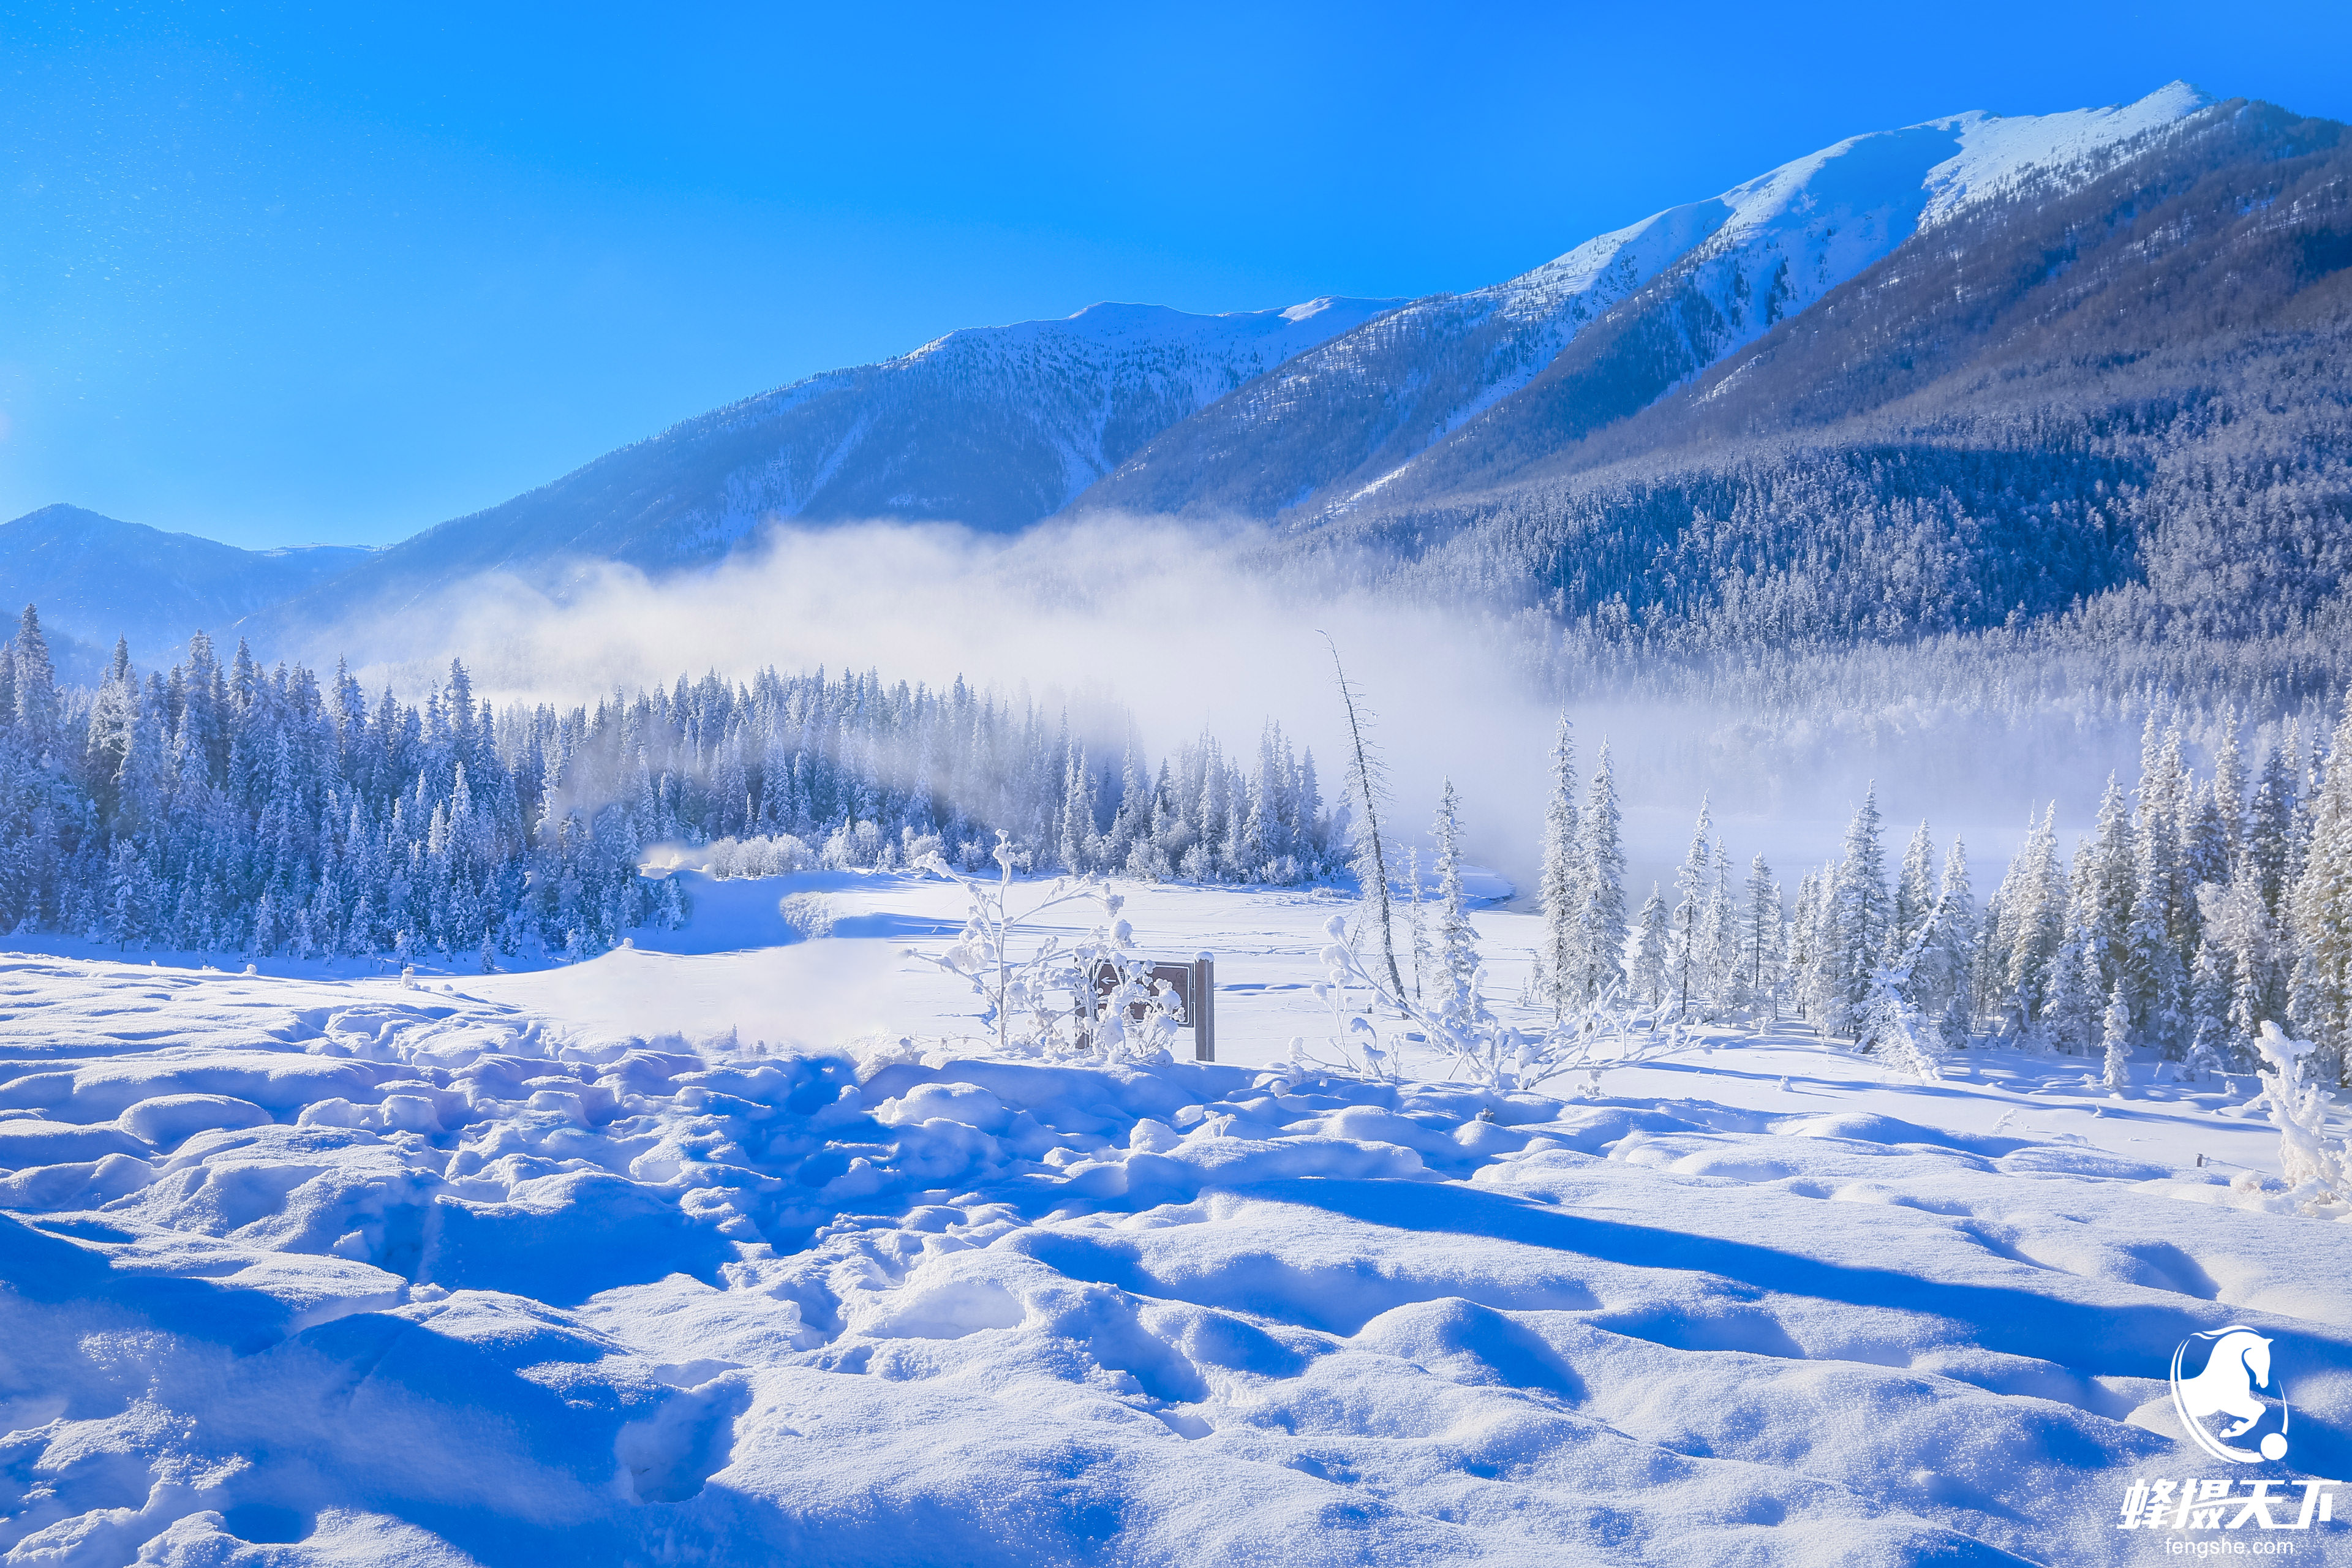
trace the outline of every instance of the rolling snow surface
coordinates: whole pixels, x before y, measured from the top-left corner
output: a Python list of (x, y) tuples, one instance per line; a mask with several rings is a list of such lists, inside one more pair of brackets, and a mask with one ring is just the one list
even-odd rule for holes
[[(2295, 1447), (2261, 1477), (2345, 1477), (2352, 1458), (2352, 1226), (2298, 1211), (2269, 1181), (2277, 1135), (2248, 1110), (2249, 1079), (2095, 1089), (2082, 1060), (1979, 1050), (1931, 1084), (1793, 1029), (1705, 1031), (1664, 1058), (1527, 1092), (1328, 1077), (1277, 1062), (1289, 1035), (1331, 1032), (1308, 993), (1332, 894), (1137, 888), (1126, 913), (1154, 949), (1218, 954), (1219, 1064), (988, 1060), (964, 996), (903, 955), (947, 942), (963, 911), (941, 884), (840, 875), (697, 884), (692, 923), (576, 968), (400, 978), (290, 963), (254, 976), (71, 947), (0, 961), (0, 1560), (174, 1564), (674, 1563), (1461, 1563), (2152, 1562), (2180, 1542), (2295, 1543), (2326, 1562), (2338, 1526), (2160, 1535), (2116, 1528), (2130, 1483), (2228, 1469), (2183, 1442), (2167, 1392), (2168, 1358), (2189, 1333), (2245, 1323), (2273, 1341)], [(1531, 920), (1490, 909), (1475, 920), (1501, 992), (1522, 978)], [(835, 900), (835, 936), (795, 941), (774, 908), (794, 890)]]

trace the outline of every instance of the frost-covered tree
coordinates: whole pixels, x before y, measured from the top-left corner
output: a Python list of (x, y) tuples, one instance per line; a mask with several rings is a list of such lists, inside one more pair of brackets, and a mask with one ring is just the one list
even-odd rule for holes
[(1546, 810), (1538, 878), (1539, 930), (1536, 959), (1538, 994), (1549, 1003), (1556, 1019), (1584, 994), (1591, 966), (1585, 952), (1584, 914), (1587, 901), (1581, 838), (1579, 830), (1572, 731), (1565, 714), (1559, 720), (1551, 757), (1551, 786)]
[(2248, 814), (2243, 853), (2265, 907), (2274, 918), (2280, 915), (2290, 886), (2294, 858), (2293, 837), (2300, 802), (2297, 777), (2299, 772), (2297, 724), (2290, 718), (2278, 742), (2269, 750)]
[(1412, 995), (1416, 1001), (1423, 999), (1425, 987), (1433, 967), (1433, 954), (1430, 941), (1425, 907), (1425, 890), (1421, 872), (1419, 846), (1408, 844), (1405, 849), (1407, 905), (1406, 912), (1412, 972)]
[(2118, 980), (2118, 991), (2134, 1008), (2137, 1035), (2166, 1057), (2174, 1057), (2183, 1045), (2186, 975), (2168, 917), (2172, 875), (2167, 836), (2158, 830), (2141, 833), (2126, 965)]
[(2221, 951), (2210, 940), (2200, 943), (2189, 978), (2189, 1046), (2185, 1059), (2192, 1080), (2204, 1071), (2213, 1070), (2223, 1062), (2229, 1043), (2230, 982)]
[(1580, 821), (1582, 913), (1581, 956), (1584, 963), (1583, 994), (1595, 998), (1621, 982), (1628, 933), (1623, 887), (1625, 858), (1621, 843), (1621, 813), (1609, 743), (1604, 738), (1598, 751)]
[(1715, 873), (1701, 929), (1701, 946), (1705, 956), (1706, 993), (1710, 1006), (1718, 1013), (1746, 1006), (1748, 996), (1741, 959), (1742, 947), (1728, 855), (1718, 838), (1715, 847)]
[(1644, 999), (1652, 1014), (1653, 1028), (1668, 991), (1668, 965), (1671, 944), (1670, 919), (1662, 891), (1654, 882), (1653, 890), (1638, 913), (1632, 953), (1630, 981), (1636, 994)]
[(2102, 1019), (2102, 1039), (2104, 1046), (2103, 1083), (2108, 1089), (2119, 1091), (2128, 1087), (2133, 1025), (2130, 1006), (2119, 984), (2111, 994)]
[(1778, 982), (1784, 955), (1784, 943), (1780, 889), (1761, 852), (1753, 857), (1746, 884), (1746, 905), (1741, 919), (1740, 945), (1747, 988), (1758, 1009), (1759, 1018), (1769, 1022), (1777, 1013)]
[(1463, 1023), (1475, 1001), (1475, 977), (1478, 969), (1475, 931), (1469, 919), (1461, 863), (1460, 833), (1455, 793), (1449, 778), (1443, 783), (1441, 799), (1432, 826), (1438, 907), (1435, 937), (1434, 994), (1427, 1005), (1432, 1016), (1453, 1023)]
[(2292, 1013), (2300, 1032), (2315, 1048), (2313, 1065), (2322, 1082), (2341, 1082), (2352, 1044), (2352, 704), (2334, 735), (2322, 783), (2314, 798), (2307, 835), (2290, 902), (2289, 927), (2296, 951), (2291, 990)]
[(1823, 1022), (1828, 1033), (1851, 1037), (1860, 1028), (1870, 999), (1872, 977), (1887, 957), (1891, 911), (1883, 863), (1879, 817), (1874, 783), (1847, 828), (1832, 884), (1834, 930), (1832, 944), (1823, 956), (1829, 977), (1830, 1009)]
[(1997, 895), (2000, 911), (1995, 948), (2000, 969), (2006, 971), (2007, 994), (2003, 1001), (2012, 1031), (2022, 1035), (2032, 1030), (2042, 1016), (2052, 984), (2063, 966), (2058, 955), (2066, 933), (2072, 890), (2056, 847), (2055, 803), (2051, 804), (2037, 825), (2033, 823)]
[(1927, 920), (1936, 898), (1934, 849), (1927, 822), (1921, 821), (1909, 842), (1896, 878), (1893, 911), (1892, 944), (1897, 951), (1909, 945)]
[(1977, 916), (1965, 846), (1957, 835), (1946, 857), (1938, 896), (1941, 907), (1936, 942), (1930, 957), (1933, 1003), (1943, 1011), (1943, 1035), (1956, 1044), (1965, 1044), (1972, 1032), (1975, 987), (1974, 971), (1979, 949)]
[(2095, 837), (2087, 848), (2079, 848), (2074, 858), (2075, 916), (2098, 959), (2102, 978), (2099, 994), (2102, 997), (2126, 973), (2129, 963), (2131, 914), (2137, 885), (2137, 835), (2126, 795), (2111, 773), (2101, 802)]
[(1709, 837), (1713, 828), (1706, 801), (1703, 798), (1689, 850), (1675, 877), (1675, 902), (1669, 922), (1665, 958), (1675, 1016), (1685, 1018), (1706, 998), (1706, 960), (1703, 929), (1709, 895)]
[(1395, 994), (1402, 996), (1406, 989), (1395, 955), (1387, 858), (1379, 817), (1387, 802), (1385, 767), (1368, 732), (1373, 715), (1347, 678), (1333, 643), (1335, 674), (1349, 729), (1350, 750), (1347, 773), (1349, 799), (1362, 819), (1355, 834), (1353, 868), (1368, 917), (1356, 924), (1360, 934), (1368, 924), (1374, 929), (1381, 943), (1381, 964)]

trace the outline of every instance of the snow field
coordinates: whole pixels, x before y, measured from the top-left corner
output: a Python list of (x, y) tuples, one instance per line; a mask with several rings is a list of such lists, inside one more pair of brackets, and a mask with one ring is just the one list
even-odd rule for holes
[[(1272, 1063), (1276, 1039), (1316, 1026), (1305, 987), (1328, 899), (1229, 889), (1135, 889), (1129, 911), (1148, 936), (1218, 951), (1225, 1063), (1138, 1067), (974, 1060), (969, 1002), (890, 955), (956, 912), (934, 883), (872, 877), (835, 884), (842, 936), (775, 947), (757, 922), (794, 879), (714, 886), (670, 953), (632, 949), (543, 973), (363, 980), (238, 975), (47, 955), (0, 960), (0, 1562), (174, 1563), (685, 1562), (1555, 1563), (1592, 1550), (1626, 1562), (2134, 1561), (2158, 1548), (2113, 1525), (2128, 1479), (2212, 1468), (2176, 1436), (2163, 1373), (2186, 1333), (2242, 1321), (2274, 1338), (2295, 1406), (2295, 1471), (2341, 1476), (2352, 1400), (2352, 1228), (2307, 1215), (2195, 1152), (2252, 1164), (2278, 1142), (2223, 1086), (2145, 1083), (2119, 1099), (2081, 1082), (2088, 1064), (1972, 1051), (1969, 1076), (1924, 1086), (1797, 1036), (1717, 1036), (1663, 1062), (1610, 1071), (1586, 1098), (1328, 1079)], [(901, 1033), (794, 1052), (794, 1007), (831, 1023), (898, 996)], [(598, 1010), (619, 1001), (652, 1013), (687, 998), (700, 1045)], [(1528, 920), (1492, 910), (1476, 918), (1496, 956)]]

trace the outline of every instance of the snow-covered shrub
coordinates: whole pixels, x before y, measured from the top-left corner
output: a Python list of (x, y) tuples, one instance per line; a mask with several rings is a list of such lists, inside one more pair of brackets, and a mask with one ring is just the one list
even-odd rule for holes
[[(1329, 973), (1315, 993), (1331, 1008), (1335, 1028), (1328, 1043), (1337, 1058), (1318, 1057), (1299, 1037), (1291, 1041), (1291, 1058), (1306, 1066), (1371, 1079), (1402, 1077), (1403, 1049), (1411, 1035), (1446, 1061), (1449, 1076), (1461, 1075), (1498, 1089), (1526, 1089), (1576, 1071), (1589, 1074), (1596, 1083), (1601, 1071), (1679, 1049), (1685, 1039), (1680, 1028), (1665, 1037), (1634, 1035), (1632, 1008), (1620, 1005), (1622, 988), (1612, 985), (1590, 1001), (1566, 1007), (1541, 1027), (1526, 1032), (1496, 1018), (1485, 1002), (1486, 969), (1480, 964), (1461, 984), (1443, 984), (1441, 1000), (1429, 1006), (1384, 984), (1349, 942), (1347, 917), (1334, 914), (1324, 927), (1330, 942), (1319, 954)], [(1393, 1013), (1402, 1026), (1384, 1032), (1374, 1013)], [(1359, 988), (1371, 999), (1370, 1007), (1359, 1008), (1354, 998)], [(1616, 1049), (1604, 1055), (1602, 1046), (1612, 1039)]]
[[(983, 1019), (1003, 1054), (1054, 1056), (1086, 1053), (1115, 1059), (1165, 1060), (1182, 1018), (1181, 1003), (1171, 987), (1151, 978), (1150, 960), (1135, 949), (1131, 927), (1120, 914), (1124, 901), (1103, 879), (1058, 878), (1038, 903), (1017, 914), (1010, 909), (1014, 873), (1020, 858), (1002, 832), (993, 855), (1000, 872), (993, 880), (968, 877), (934, 852), (915, 868), (955, 881), (970, 899), (967, 923), (954, 944), (941, 956), (907, 952), (966, 981), (983, 1003)], [(1057, 935), (1033, 939), (1023, 927), (1048, 910), (1080, 901), (1097, 903), (1104, 918), (1084, 938), (1066, 946)], [(1015, 951), (1034, 942), (1024, 958)]]
[(831, 936), (837, 917), (834, 903), (826, 894), (817, 891), (803, 891), (788, 895), (780, 901), (779, 910), (787, 926), (803, 940), (815, 940)]
[(786, 875), (810, 868), (817, 858), (803, 841), (787, 833), (771, 837), (754, 836), (739, 840), (730, 837), (717, 840), (709, 845), (706, 870), (715, 879)]
[(2292, 1191), (2314, 1203), (2336, 1203), (2352, 1199), (2352, 1173), (2344, 1140), (2330, 1133), (2326, 1110), (2334, 1097), (2317, 1082), (2308, 1080), (2305, 1061), (2316, 1049), (2312, 1043), (2288, 1039), (2273, 1021), (2263, 1022), (2254, 1043), (2270, 1072), (2263, 1076), (2263, 1093), (2281, 1137), (2281, 1170)]
[(872, 868), (885, 864), (893, 847), (875, 822), (868, 820), (842, 824), (829, 835), (817, 859), (827, 869)]

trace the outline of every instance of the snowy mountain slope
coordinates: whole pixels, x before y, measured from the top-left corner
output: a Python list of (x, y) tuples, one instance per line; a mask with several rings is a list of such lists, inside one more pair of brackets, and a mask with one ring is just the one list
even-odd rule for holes
[(376, 552), (365, 546), (310, 546), (254, 552), (184, 533), (173, 533), (61, 504), (43, 508), (0, 525), (0, 605), (37, 604), (47, 626), (86, 644), (109, 650), (118, 637), (127, 637), (142, 662), (163, 662), (198, 627), (220, 635), (242, 616), (364, 563)]
[[(1244, 1050), (1244, 1066), (978, 1059), (936, 1041), (971, 1025), (940, 990), (867, 987), (919, 921), (954, 930), (949, 889), (881, 876), (849, 892), (872, 932), (741, 953), (627, 952), (537, 975), (352, 979), (302, 963), (303, 979), (14, 954), (0, 965), (0, 1547), (24, 1562), (540, 1563), (549, 1561), (1552, 1563), (1598, 1548), (1626, 1563), (2137, 1563), (2166, 1550), (2288, 1536), (2116, 1529), (2134, 1480), (2213, 1474), (2178, 1425), (2164, 1382), (2173, 1347), (2192, 1333), (2247, 1323), (2271, 1340), (2294, 1415), (2286, 1461), (2227, 1477), (2235, 1509), (2264, 1479), (2291, 1528), (2305, 1489), (2352, 1459), (2352, 1226), (2300, 1212), (2246, 1163), (2278, 1143), (2229, 1080), (2092, 1089), (2052, 1058), (1984, 1050), (1943, 1083), (1901, 1080), (1818, 1040), (1722, 1030), (1570, 1095), (1325, 1077)], [(1250, 1041), (1297, 1026), (1328, 903), (1294, 895), (1139, 887), (1133, 912), (1147, 940), (1255, 944), (1221, 1009)], [(650, 1015), (716, 962), (754, 984), (760, 961), (795, 957), (794, 984), (738, 1000), (771, 1031), (688, 1041), (602, 1015), (593, 992), (614, 978)], [(776, 1051), (803, 1020), (860, 1010), (936, 1043)], [(1489, 910), (1475, 917), (1509, 988), (1534, 920)], [(2292, 1540), (2332, 1562), (2352, 1496)], [(741, 911), (677, 934), (690, 949), (727, 949)], [(550, 1011), (572, 987), (587, 1028)]]
[(1160, 436), (1082, 498), (1082, 509), (1184, 514), (1235, 510), (1262, 517), (1297, 503), (1304, 492), (1360, 479), (1374, 486), (1427, 444), (1538, 374), (1580, 331), (1720, 226), (1727, 216), (1718, 204), (1691, 204), (1591, 240), (1520, 278), (1472, 292), (1423, 299), (1334, 340)]
[(1815, 302), (1918, 233), (2029, 186), (2044, 200), (2088, 178), (2122, 149), (2144, 142), (2213, 101), (2179, 82), (2126, 106), (2008, 118), (1975, 112), (1847, 140), (1720, 194), (1595, 239), (1536, 271), (1486, 290), (1420, 301), (1304, 355), (1279, 376), (1242, 390), (1161, 435), (1080, 500), (1082, 508), (1206, 513), (1327, 515), (1392, 491), (1420, 454), (1544, 377), (1589, 325), (1606, 320), (1614, 341), (1643, 333), (1649, 363), (1588, 399), (1607, 417), (1621, 416)]
[(1531, 386), (1426, 455), (1410, 474), (1297, 546), (1366, 549), (1415, 594), (1464, 591), (1535, 604), (1568, 624), (1693, 648), (1910, 637), (2038, 622), (2084, 602), (2110, 646), (2148, 638), (2336, 637), (2352, 543), (2352, 401), (2342, 373), (2352, 313), (2352, 132), (2263, 104), (2205, 114), (2062, 195), (2030, 189), (1950, 211), (1927, 234), (1675, 386), (1694, 326), (1729, 331), (1686, 278), (1671, 275), (1575, 344)]
[(953, 519), (987, 531), (1012, 531), (1054, 512), (1160, 430), (1302, 351), (1383, 312), (1393, 301), (1321, 299), (1283, 310), (1200, 316), (1152, 305), (1097, 304), (1063, 320), (958, 331), (888, 362), (822, 374), (687, 421), (498, 507), (436, 526), (395, 546), (329, 594), (310, 595), (257, 623), (264, 635), (328, 622), (356, 608), (383, 611), (485, 570), (539, 571), (567, 558), (621, 561), (652, 572), (712, 561), (770, 520)]

